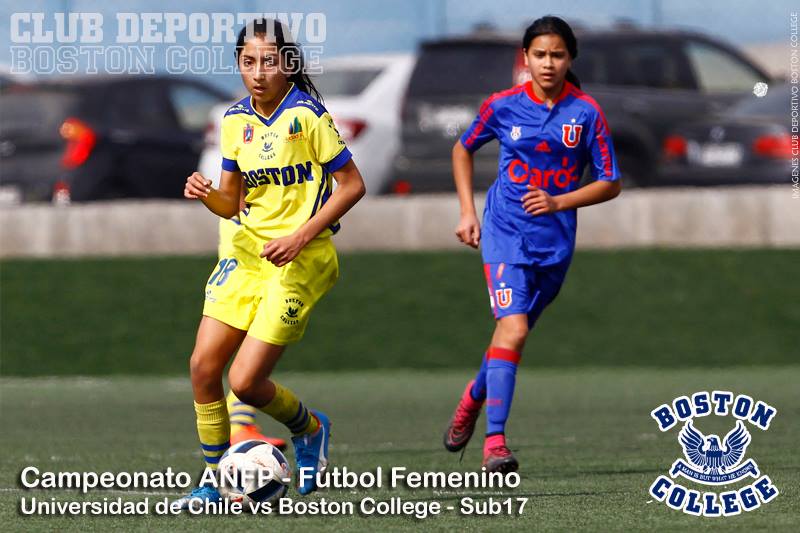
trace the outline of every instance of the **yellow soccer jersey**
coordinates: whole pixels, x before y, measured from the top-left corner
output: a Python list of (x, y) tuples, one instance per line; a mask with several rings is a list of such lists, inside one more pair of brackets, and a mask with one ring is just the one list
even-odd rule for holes
[[(221, 129), (222, 169), (241, 172), (247, 189), (245, 200), (249, 209), (246, 215), (240, 214), (243, 229), (259, 242), (291, 234), (316, 213), (332, 194), (332, 174), (350, 160), (352, 156), (335, 127), (331, 116), (318, 101), (292, 84), (289, 91), (269, 118), (256, 112), (249, 96), (229, 108), (223, 119)], [(339, 230), (337, 221), (321, 233), (319, 237), (328, 237)]]

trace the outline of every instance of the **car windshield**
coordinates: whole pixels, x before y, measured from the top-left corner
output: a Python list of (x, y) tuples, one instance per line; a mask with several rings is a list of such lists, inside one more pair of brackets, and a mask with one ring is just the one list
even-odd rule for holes
[(433, 45), (424, 47), (409, 84), (409, 97), (421, 96), (486, 95), (507, 88), (512, 82), (514, 61), (517, 50), (515, 46), (497, 43), (468, 43), (464, 44)]
[(783, 116), (788, 114), (790, 109), (790, 96), (788, 86), (778, 86), (780, 87), (770, 88), (765, 96), (760, 98), (751, 93), (744, 97), (732, 108), (731, 113), (735, 116), (743, 117), (752, 116)]
[(323, 74), (314, 77), (314, 84), (320, 92), (326, 96), (355, 96), (361, 94), (369, 85), (382, 71), (382, 68), (360, 68), (344, 69), (326, 68)]

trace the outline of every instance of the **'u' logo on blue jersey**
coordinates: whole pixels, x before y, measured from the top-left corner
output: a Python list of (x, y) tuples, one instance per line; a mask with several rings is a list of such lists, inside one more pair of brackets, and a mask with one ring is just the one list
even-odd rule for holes
[(583, 126), (576, 124), (562, 124), (562, 140), (563, 144), (569, 148), (574, 148), (578, 145), (580, 138)]

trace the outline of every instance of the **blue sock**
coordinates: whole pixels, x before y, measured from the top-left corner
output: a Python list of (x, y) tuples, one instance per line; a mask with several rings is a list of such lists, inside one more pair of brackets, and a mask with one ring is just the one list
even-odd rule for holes
[(472, 387), (470, 391), (470, 395), (474, 401), (484, 401), (486, 397), (486, 385), (487, 363), (486, 355), (485, 354), (482, 363), (476, 376)]
[(505, 425), (508, 418), (514, 392), (517, 367), (516, 363), (500, 359), (489, 359), (486, 375), (487, 391), (486, 409), (487, 417), (487, 435), (505, 433)]

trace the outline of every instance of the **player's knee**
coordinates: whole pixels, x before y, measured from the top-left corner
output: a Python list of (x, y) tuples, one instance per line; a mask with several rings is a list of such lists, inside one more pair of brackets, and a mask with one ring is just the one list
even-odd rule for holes
[(223, 369), (218, 366), (212, 358), (206, 357), (200, 352), (195, 351), (190, 358), (190, 375), (193, 383), (199, 385), (206, 385), (220, 381), (222, 377), (222, 373)]
[(237, 370), (235, 368), (231, 368), (228, 374), (228, 381), (231, 389), (238, 399), (251, 405), (257, 405), (259, 402), (258, 394), (259, 384), (253, 377)]
[(529, 329), (526, 321), (522, 320), (506, 320), (499, 323), (500, 332), (504, 340), (515, 345), (524, 344), (529, 332)]

